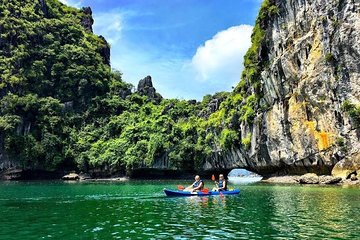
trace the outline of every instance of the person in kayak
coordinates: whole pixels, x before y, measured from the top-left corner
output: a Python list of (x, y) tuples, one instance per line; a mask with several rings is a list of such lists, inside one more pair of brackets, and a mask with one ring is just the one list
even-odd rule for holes
[(184, 191), (189, 191), (193, 192), (200, 191), (204, 188), (204, 182), (201, 180), (199, 175), (196, 175), (195, 178), (195, 182), (191, 185), (184, 189)]
[(219, 177), (219, 182), (214, 182), (218, 184), (217, 185), (213, 190), (214, 191), (227, 191), (227, 183), (225, 179), (223, 174), (220, 174)]

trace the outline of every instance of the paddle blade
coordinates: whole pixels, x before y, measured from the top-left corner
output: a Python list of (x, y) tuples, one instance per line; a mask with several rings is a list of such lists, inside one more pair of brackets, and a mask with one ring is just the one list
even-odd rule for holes
[(178, 187), (178, 190), (184, 190), (186, 188), (184, 186), (180, 185), (176, 186)]
[(201, 190), (202, 193), (207, 194), (209, 193), (209, 189), (205, 188), (206, 189)]
[(214, 173), (211, 178), (212, 181), (215, 181), (215, 178)]

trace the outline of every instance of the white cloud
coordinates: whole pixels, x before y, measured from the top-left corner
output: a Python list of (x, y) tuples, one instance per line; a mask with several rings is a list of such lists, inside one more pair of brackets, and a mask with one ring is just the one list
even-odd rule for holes
[[(167, 98), (175, 98), (196, 99), (201, 100), (204, 95), (222, 91), (231, 91), (231, 87), (235, 85), (239, 82), (241, 73), (243, 69), (243, 57), (251, 43), (251, 38), (252, 26), (246, 25), (240, 25), (221, 31), (216, 34), (209, 40), (197, 48), (195, 54), (188, 57), (181, 55), (177, 55), (176, 52), (159, 52), (155, 49), (148, 49), (145, 51), (135, 45), (128, 42), (125, 35), (120, 41), (116, 41), (112, 45), (111, 59), (112, 67), (121, 70), (125, 81), (130, 82), (137, 86), (138, 81), (148, 75), (152, 76), (154, 85), (158, 92)], [(95, 33), (104, 35), (110, 41), (115, 38), (120, 39), (121, 29), (128, 26), (119, 26), (117, 34), (112, 31), (103, 32), (113, 21), (109, 21), (109, 24), (101, 23), (102, 30), (98, 29)], [(95, 22), (100, 18), (96, 17)], [(116, 19), (113, 16), (109, 19)], [(110, 29), (114, 28), (109, 26)]]
[(83, 0), (58, 0), (64, 4), (66, 4), (66, 5), (78, 8), (80, 7)]
[(205, 44), (199, 47), (196, 52), (191, 61), (192, 65), (198, 74), (197, 79), (203, 81), (233, 81), (234, 84), (239, 81), (240, 76), (243, 66), (243, 57), (247, 50), (251, 44), (251, 40), (252, 26), (248, 25), (240, 25), (238, 26), (231, 27), (223, 31), (219, 32), (211, 39), (205, 42)]
[(100, 34), (104, 36), (111, 45), (113, 45), (118, 42), (121, 38), (121, 34), (124, 24), (123, 18), (124, 20), (124, 18), (122, 13), (118, 12), (112, 12), (108, 13), (104, 13), (96, 14), (94, 16), (94, 26), (93, 26), (95, 34)]

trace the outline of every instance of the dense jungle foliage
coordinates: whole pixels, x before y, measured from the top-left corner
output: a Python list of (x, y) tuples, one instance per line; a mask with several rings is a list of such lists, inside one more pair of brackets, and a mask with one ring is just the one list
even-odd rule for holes
[[(168, 159), (168, 169), (196, 169), (201, 167), (205, 160), (213, 154), (239, 146), (248, 149), (251, 144), (251, 135), (241, 136), (240, 122), (250, 127), (255, 119), (261, 96), (261, 84), (259, 80), (259, 70), (264, 63), (259, 58), (259, 47), (264, 41), (264, 33), (260, 27), (277, 9), (267, 1), (264, 2), (257, 21), (252, 38), (253, 45), (245, 56), (245, 69), (241, 81), (232, 93), (221, 93), (205, 96), (202, 103), (175, 99), (164, 99), (157, 101), (133, 91), (133, 86), (123, 81), (121, 73), (110, 68), (105, 51), (109, 46), (103, 38), (95, 35), (85, 27), (83, 22), (92, 18), (84, 9), (80, 10), (66, 6), (56, 0), (37, 1), (1, 0), (0, 13), (0, 149), (12, 159), (16, 159), (24, 169), (41, 169), (45, 170), (74, 169), (85, 171), (96, 168), (105, 171), (123, 171), (141, 167), (151, 166), (155, 159)], [(209, 112), (209, 103), (214, 99), (221, 103), (216, 112)]]

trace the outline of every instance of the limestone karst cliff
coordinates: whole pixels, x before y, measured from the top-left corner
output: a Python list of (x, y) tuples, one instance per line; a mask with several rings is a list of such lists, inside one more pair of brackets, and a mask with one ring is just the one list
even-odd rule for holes
[[(10, 0), (0, 6), (0, 48), (0, 175), (10, 169), (10, 178), (24, 178), (22, 171), (27, 170), (30, 177), (36, 171), (68, 171), (87, 172), (97, 177), (125, 174), (146, 177), (150, 174), (149, 169), (158, 174), (171, 177), (173, 173), (196, 172), (226, 172), (237, 167), (244, 167), (264, 175), (283, 174), (300, 174), (308, 172), (332, 174), (345, 178), (359, 170), (360, 160), (360, 83), (360, 2), (352, 0), (319, 0), (313, 1), (297, 0), (264, 0), (252, 33), (252, 45), (243, 59), (245, 67), (239, 85), (230, 93), (224, 92), (204, 96), (202, 102), (163, 98), (156, 91), (150, 76), (140, 81), (135, 92), (131, 85), (124, 82), (120, 72), (111, 70), (109, 46), (104, 38), (92, 34), (93, 21), (90, 8), (77, 9), (68, 7), (55, 0), (24, 1)], [(21, 14), (27, 11), (34, 14)]]
[[(212, 168), (217, 165), (227, 168), (238, 167), (246, 167), (262, 174), (299, 174), (307, 172), (324, 173), (329, 174), (337, 163), (351, 166), (349, 172), (358, 170), (360, 159), (360, 131), (359, 127), (360, 101), (360, 1), (342, 0), (337, 1), (323, 0), (308, 1), (304, 0), (270, 0), (264, 2), (253, 33), (253, 45), (245, 58), (250, 56), (252, 50), (256, 53), (255, 60), (245, 59), (245, 68), (240, 88), (245, 89), (244, 93), (248, 95), (254, 94), (259, 97), (253, 123), (241, 122), (239, 130), (242, 136), (251, 136), (251, 144), (247, 150), (244, 145), (214, 154), (211, 160), (206, 163), (206, 168)], [(260, 79), (257, 86), (252, 79), (254, 75)], [(252, 69), (255, 74), (246, 74)]]
[[(103, 37), (92, 34), (92, 26), (93, 22), (91, 8), (76, 9), (69, 7), (56, 0), (49, 0), (27, 1), (9, 0), (1, 2), (0, 8), (0, 171), (13, 168), (30, 169), (57, 169), (66, 162), (74, 166), (73, 160), (67, 161), (64, 151), (65, 139), (69, 139), (70, 128), (77, 131), (80, 125), (76, 118), (82, 115), (87, 108), (94, 103), (94, 97), (104, 95), (109, 89), (109, 83), (112, 76), (110, 69), (110, 50), (109, 45)], [(68, 128), (64, 129), (65, 124)]]

